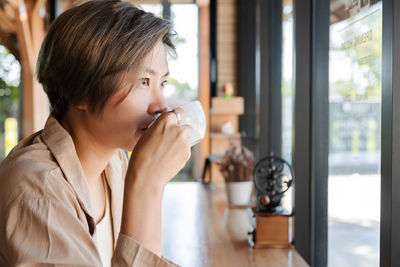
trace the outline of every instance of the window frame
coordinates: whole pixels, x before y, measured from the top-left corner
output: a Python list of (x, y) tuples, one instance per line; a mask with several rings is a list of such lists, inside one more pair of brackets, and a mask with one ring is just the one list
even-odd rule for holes
[(381, 163), (381, 195), (380, 250), (380, 266), (397, 266), (400, 259), (400, 230), (398, 226), (400, 223), (400, 196), (399, 192), (400, 186), (400, 169), (399, 165), (400, 159), (400, 90), (400, 76), (397, 74), (400, 73), (400, 37), (398, 33), (400, 29), (400, 5), (399, 1), (391, 0), (382, 0), (383, 9), (382, 34), (382, 112)]

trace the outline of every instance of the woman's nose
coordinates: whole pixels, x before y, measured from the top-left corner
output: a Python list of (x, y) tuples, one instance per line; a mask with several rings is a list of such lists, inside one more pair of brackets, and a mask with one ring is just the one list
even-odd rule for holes
[(167, 111), (167, 107), (165, 105), (165, 98), (162, 90), (158, 89), (159, 90), (153, 90), (153, 95), (151, 103), (149, 106), (148, 111), (149, 114), (153, 114), (160, 113)]

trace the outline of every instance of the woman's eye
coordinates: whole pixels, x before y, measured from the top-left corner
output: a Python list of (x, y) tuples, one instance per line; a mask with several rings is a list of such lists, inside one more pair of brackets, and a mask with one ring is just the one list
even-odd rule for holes
[(148, 78), (143, 78), (141, 79), (141, 83), (143, 86), (147, 86), (147, 88), (150, 84), (150, 79)]
[(167, 83), (167, 80), (166, 80), (161, 83), (161, 87), (164, 88)]

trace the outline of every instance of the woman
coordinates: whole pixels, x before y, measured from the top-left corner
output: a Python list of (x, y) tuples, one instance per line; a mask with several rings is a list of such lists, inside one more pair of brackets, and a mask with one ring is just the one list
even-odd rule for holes
[[(49, 98), (52, 110), (43, 130), (21, 141), (0, 166), (0, 265), (15, 266), (20, 265), (137, 266), (169, 266), (174, 264), (161, 257), (161, 198), (163, 187), (184, 165), (190, 156), (189, 139), (192, 133), (191, 127), (179, 125), (182, 110), (167, 111), (164, 105), (163, 89), (168, 76), (167, 49), (174, 50), (171, 38), (171, 24), (126, 2), (94, 0), (72, 8), (59, 16), (51, 26), (42, 46), (38, 61), (37, 76)], [(133, 151), (129, 164), (123, 150)]]

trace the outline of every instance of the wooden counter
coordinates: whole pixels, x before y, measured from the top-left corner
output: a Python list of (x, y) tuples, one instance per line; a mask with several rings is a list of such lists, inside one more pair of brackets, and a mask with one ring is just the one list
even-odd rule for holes
[(226, 193), (223, 184), (207, 186), (194, 182), (176, 182), (167, 184), (164, 192), (163, 201), (163, 256), (184, 267), (201, 266), (229, 267), (284, 266), (308, 266), (294, 249), (254, 249), (249, 247), (247, 240), (247, 233), (250, 227), (251, 215), (247, 209), (229, 209), (227, 205)]

